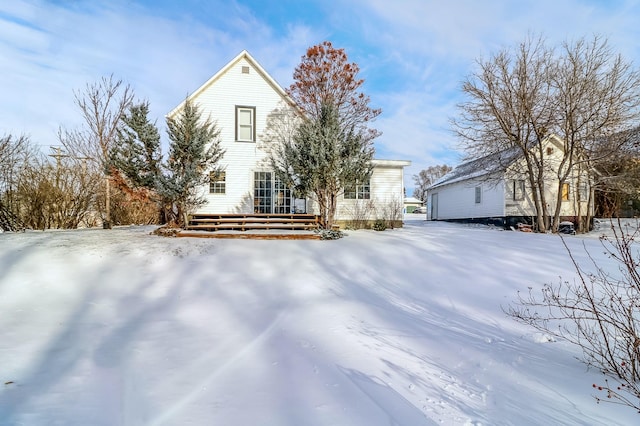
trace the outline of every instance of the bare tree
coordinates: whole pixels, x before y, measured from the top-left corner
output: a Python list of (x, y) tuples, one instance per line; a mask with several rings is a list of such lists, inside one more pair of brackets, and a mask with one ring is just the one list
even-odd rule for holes
[(594, 272), (585, 270), (578, 263), (565, 244), (578, 274), (578, 280), (573, 282), (566, 281), (555, 284), (545, 284), (537, 296), (531, 287), (527, 295), (519, 295), (515, 303), (506, 310), (507, 314), (517, 321), (533, 327), (538, 330), (568, 341), (581, 349), (583, 363), (597, 369), (605, 375), (603, 383), (593, 383), (593, 388), (601, 392), (605, 397), (596, 396), (596, 400), (614, 402), (631, 407), (640, 412), (640, 318), (637, 313), (640, 302), (640, 272), (637, 267), (640, 262), (636, 246), (639, 233), (637, 226), (632, 230), (626, 229), (619, 222), (611, 224), (614, 236), (601, 238), (605, 253), (619, 265), (619, 274), (614, 274), (599, 267), (591, 257)]
[(562, 47), (563, 52), (554, 64), (554, 69), (550, 76), (557, 111), (556, 122), (553, 129), (561, 138), (565, 145), (563, 158), (555, 171), (558, 179), (557, 201), (554, 216), (554, 227), (559, 221), (562, 192), (562, 185), (578, 170), (593, 170), (598, 161), (605, 160), (620, 151), (624, 140), (617, 142), (609, 138), (604, 148), (601, 142), (606, 141), (608, 136), (619, 133), (636, 123), (640, 115), (640, 73), (619, 55), (614, 54), (606, 39), (596, 36), (591, 40), (580, 39), (573, 43), (565, 42)]
[(426, 201), (427, 193), (427, 188), (442, 177), (453, 170), (450, 166), (444, 164), (442, 165), (430, 166), (426, 169), (420, 171), (418, 175), (413, 175), (414, 182), (416, 186), (412, 195), (424, 202)]
[[(640, 126), (615, 134), (601, 141), (590, 150), (590, 155), (596, 170), (594, 186), (594, 192), (596, 211), (596, 217), (618, 217), (625, 209), (629, 209), (629, 201), (632, 208), (638, 209), (637, 201), (640, 197), (640, 163), (638, 159), (640, 155)], [(633, 216), (633, 212), (628, 212)]]
[(29, 169), (31, 164), (37, 155), (37, 150), (33, 145), (28, 137), (23, 135), (16, 138), (10, 134), (0, 137), (0, 229), (10, 231), (16, 231), (26, 227), (20, 218), (20, 204), (18, 194), (18, 188), (21, 182), (25, 177), (25, 170)]
[(359, 67), (355, 62), (349, 62), (345, 49), (335, 48), (329, 40), (308, 48), (306, 54), (301, 59), (301, 63), (295, 68), (293, 76), (294, 82), (286, 92), (309, 119), (319, 119), (326, 105), (331, 105), (336, 111), (339, 121), (339, 125), (343, 128), (351, 128), (366, 141), (371, 141), (381, 133), (369, 127), (370, 123), (383, 111), (369, 107), (370, 97), (359, 91), (365, 80), (358, 78)]
[(346, 228), (355, 230), (360, 229), (365, 229), (371, 226), (370, 223), (372, 218), (376, 212), (376, 207), (375, 200), (367, 199), (369, 200), (357, 199), (348, 209), (349, 220), (346, 221)]
[(545, 158), (543, 154), (543, 144), (551, 126), (554, 112), (549, 81), (549, 68), (553, 61), (553, 50), (547, 47), (543, 39), (529, 37), (515, 49), (505, 49), (483, 61), (478, 61), (478, 71), (471, 74), (463, 84), (462, 89), (469, 99), (459, 105), (460, 117), (453, 120), (454, 126), (470, 159), (486, 159), (492, 163), (482, 166), (488, 168), (505, 168), (512, 163), (513, 155), (521, 155), (524, 161), (524, 169), (520, 172), (528, 178), (536, 213), (536, 224), (539, 231), (544, 232), (548, 228), (545, 180)]
[(266, 118), (266, 124), (263, 135), (259, 140), (260, 148), (272, 156), (275, 152), (280, 144), (291, 144), (299, 125), (303, 122), (303, 113), (292, 104), (283, 103), (268, 114)]
[[(484, 62), (479, 62), (479, 71), (471, 75), (463, 85), (463, 90), (468, 96), (468, 100), (460, 105), (461, 117), (453, 121), (463, 146), (471, 158), (486, 158), (495, 163), (497, 158), (513, 159), (509, 155), (501, 157), (493, 154), (512, 151), (523, 157), (525, 166), (521, 173), (528, 179), (536, 212), (537, 229), (543, 232), (550, 228), (549, 218), (553, 218), (553, 226), (558, 227), (563, 185), (570, 177), (593, 171), (595, 158), (590, 155), (590, 145), (613, 133), (629, 127), (639, 117), (640, 95), (640, 75), (618, 55), (614, 55), (605, 40), (597, 36), (591, 41), (581, 39), (574, 43), (564, 43), (559, 52), (547, 46), (544, 40), (528, 38), (516, 50), (505, 49)], [(545, 159), (543, 143), (553, 133), (564, 143), (563, 157), (557, 165)], [(550, 174), (558, 178), (558, 189), (554, 212), (549, 212), (546, 197), (548, 182), (545, 176)]]
[(385, 220), (387, 228), (395, 229), (395, 227), (402, 226), (404, 203), (403, 199), (399, 198), (395, 198), (386, 201), (379, 204), (378, 214), (379, 218)]
[(88, 171), (83, 163), (72, 158), (66, 157), (58, 157), (54, 163), (45, 157), (41, 157), (37, 161), (33, 161), (28, 168), (23, 171), (23, 177), (18, 188), (17, 194), (20, 205), (19, 213), (22, 221), (31, 229), (49, 229), (54, 228), (73, 229), (84, 223), (85, 219), (91, 214), (99, 184), (99, 174)]
[(28, 137), (23, 135), (18, 137), (10, 135), (6, 135), (0, 138), (0, 200), (7, 209), (13, 210), (15, 201), (15, 193), (22, 171), (36, 155), (36, 149), (31, 143)]
[(112, 75), (91, 84), (87, 84), (84, 90), (74, 92), (75, 102), (80, 110), (84, 123), (83, 129), (70, 131), (60, 129), (58, 137), (68, 152), (76, 157), (83, 157), (94, 163), (103, 176), (105, 184), (105, 216), (103, 225), (106, 229), (111, 228), (109, 161), (110, 152), (117, 136), (117, 132), (121, 118), (134, 99), (133, 90), (121, 80), (115, 80)]

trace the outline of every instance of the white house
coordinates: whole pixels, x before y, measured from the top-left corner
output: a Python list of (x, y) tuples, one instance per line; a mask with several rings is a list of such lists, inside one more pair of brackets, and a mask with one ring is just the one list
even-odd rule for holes
[[(533, 224), (536, 212), (531, 189), (524, 173), (524, 159), (517, 151), (505, 152), (499, 156), (491, 156), (464, 163), (436, 182), (427, 189), (428, 204), (427, 215), (428, 220), (438, 220), (483, 223), (511, 227), (521, 223)], [(560, 219), (575, 222), (578, 216), (583, 216), (587, 214), (589, 191), (589, 178), (586, 172), (576, 172), (563, 184)], [(552, 135), (544, 141), (542, 152), (549, 167), (545, 174), (546, 188), (545, 197), (550, 214), (555, 213), (559, 184), (557, 176), (554, 172), (563, 156), (564, 144), (558, 137)]]
[[(243, 51), (188, 97), (191, 102), (198, 105), (204, 118), (208, 116), (216, 122), (220, 131), (221, 145), (225, 153), (219, 165), (225, 171), (217, 175), (212, 174), (209, 185), (200, 189), (208, 202), (193, 213), (282, 213), (301, 212), (316, 213), (313, 199), (294, 199), (291, 193), (275, 176), (268, 163), (268, 142), (265, 133), (268, 115), (282, 108), (295, 108), (294, 103), (280, 86), (247, 51)], [(352, 220), (355, 207), (365, 202), (370, 202), (381, 206), (397, 202), (401, 210), (404, 190), (403, 168), (411, 162), (395, 160), (373, 160), (374, 169), (370, 180), (340, 196), (336, 219), (338, 223)], [(183, 106), (184, 101), (170, 112), (168, 116), (175, 116)]]
[(415, 209), (419, 207), (423, 207), (424, 204), (423, 201), (417, 198), (413, 197), (405, 197), (404, 202), (405, 213), (413, 213)]

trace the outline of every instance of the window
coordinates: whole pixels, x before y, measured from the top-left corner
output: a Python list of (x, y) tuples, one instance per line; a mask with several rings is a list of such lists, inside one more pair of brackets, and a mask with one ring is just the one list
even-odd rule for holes
[(525, 189), (525, 181), (523, 180), (513, 180), (512, 179), (510, 191), (511, 189), (511, 196), (512, 200), (517, 201), (523, 200), (524, 199)]
[(588, 201), (588, 193), (587, 184), (584, 182), (580, 182), (578, 186), (578, 197), (579, 201)]
[(476, 187), (475, 188), (475, 203), (477, 204), (481, 203), (482, 199), (482, 187), (480, 186)]
[(546, 154), (549, 155), (553, 154), (553, 147), (547, 147), (546, 150)]
[(255, 127), (255, 107), (236, 106), (236, 141), (255, 142), (255, 136), (256, 132)]
[(211, 172), (209, 176), (210, 184), (209, 192), (212, 194), (226, 194), (226, 173), (223, 171), (219, 171), (217, 172)]
[(562, 201), (567, 201), (569, 200), (570, 188), (569, 183), (563, 183), (562, 186)]
[(344, 195), (344, 199), (370, 199), (370, 180), (368, 179), (363, 182), (364, 183), (359, 183), (352, 187), (345, 188)]

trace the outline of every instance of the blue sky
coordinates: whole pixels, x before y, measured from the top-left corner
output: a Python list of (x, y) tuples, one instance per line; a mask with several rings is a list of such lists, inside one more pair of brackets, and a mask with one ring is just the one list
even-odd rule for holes
[(411, 175), (428, 166), (442, 164), (456, 165), (460, 158), (448, 121), (457, 114), (456, 105), (461, 99), (460, 83), (473, 69), (475, 60), (522, 41), (529, 32), (543, 34), (551, 44), (595, 34), (607, 37), (613, 49), (640, 67), (640, 0), (601, 1), (589, 0), (450, 0), (446, 2), (426, 0), (328, 0), (308, 1), (180, 0), (12, 1), (0, 2), (0, 134), (27, 134), (47, 152), (49, 145), (57, 145), (56, 134), (58, 127), (74, 128), (80, 124), (80, 115), (74, 103), (74, 92), (109, 74), (130, 84), (139, 98), (150, 101), (152, 118), (163, 128), (164, 115), (245, 48), (285, 88), (291, 84), (293, 70), (308, 47), (326, 40), (346, 50), (350, 60), (359, 64), (365, 82), (363, 89), (371, 98), (371, 105), (384, 111), (373, 125), (384, 133), (376, 142), (377, 158), (411, 160), (413, 165), (406, 170), (407, 187), (411, 186)]

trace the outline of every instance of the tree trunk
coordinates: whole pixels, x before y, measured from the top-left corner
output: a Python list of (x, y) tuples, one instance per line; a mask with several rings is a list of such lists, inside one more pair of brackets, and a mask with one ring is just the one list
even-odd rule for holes
[(332, 229), (334, 224), (335, 219), (335, 215), (337, 206), (336, 207), (337, 200), (337, 196), (335, 193), (330, 193), (329, 197), (328, 222), (327, 229)]
[(552, 226), (552, 232), (557, 233), (559, 226), (559, 220), (561, 212), (562, 205), (563, 199), (562, 200), (563, 195), (562, 191), (563, 189), (564, 181), (560, 180), (558, 184), (558, 193), (556, 199), (556, 205), (554, 211)]
[(592, 216), (591, 212), (596, 210), (591, 208), (593, 205), (595, 196), (594, 191), (590, 184), (589, 186), (589, 192), (587, 206), (587, 210), (585, 216), (586, 217), (585, 222), (585, 231), (583, 232), (589, 232), (591, 229), (590, 223), (591, 225)]
[(110, 178), (107, 176), (105, 179), (105, 219), (103, 223), (103, 229), (112, 229), (111, 219), (110, 204), (111, 195), (110, 194)]

